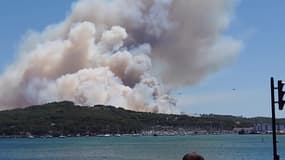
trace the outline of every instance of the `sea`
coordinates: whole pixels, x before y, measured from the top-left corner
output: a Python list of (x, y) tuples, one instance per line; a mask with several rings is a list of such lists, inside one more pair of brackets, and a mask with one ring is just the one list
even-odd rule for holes
[[(0, 160), (182, 160), (183, 155), (188, 152), (197, 152), (203, 155), (206, 160), (272, 160), (272, 137), (269, 135), (196, 135), (190, 136), (131, 136), (109, 137), (77, 137), (55, 138), (0, 138)], [(281, 136), (278, 136), (278, 152), (281, 158), (280, 159), (285, 159), (285, 135)]]

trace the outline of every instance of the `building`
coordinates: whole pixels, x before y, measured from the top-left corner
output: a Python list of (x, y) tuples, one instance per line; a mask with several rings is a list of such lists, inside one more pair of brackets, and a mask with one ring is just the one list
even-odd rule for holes
[[(260, 123), (255, 125), (255, 129), (256, 131), (261, 133), (272, 132), (272, 124), (266, 123)], [(276, 124), (276, 130), (280, 132), (285, 132), (285, 124)]]

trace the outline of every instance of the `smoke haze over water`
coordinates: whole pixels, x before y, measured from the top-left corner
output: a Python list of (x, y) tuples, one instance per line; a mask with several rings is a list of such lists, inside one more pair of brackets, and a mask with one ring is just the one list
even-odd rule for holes
[(28, 34), (21, 44), (17, 58), (14, 63), (10, 65), (0, 77), (0, 107), (5, 108), (12, 108), (44, 103), (54, 101), (70, 100), (78, 104), (86, 105), (105, 104), (119, 106), (138, 111), (147, 111), (167, 113), (176, 113), (175, 100), (168, 95), (169, 91), (179, 87), (193, 85), (201, 80), (210, 73), (219, 69), (234, 60), (241, 47), (241, 42), (223, 33), (229, 25), (235, 2), (231, 0), (116, 0), (112, 1), (96, 0), (80, 0), (73, 4), (70, 14), (62, 22), (48, 26), (41, 32), (33, 32)]

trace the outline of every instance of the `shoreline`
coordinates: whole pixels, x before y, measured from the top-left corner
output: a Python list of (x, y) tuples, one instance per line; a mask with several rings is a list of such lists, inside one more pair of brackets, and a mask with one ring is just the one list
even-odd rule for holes
[[(203, 134), (199, 133), (195, 133), (193, 134), (155, 134), (149, 135), (151, 134), (107, 134), (89, 135), (62, 135), (58, 136), (46, 135), (47, 136), (31, 135), (27, 136), (23, 135), (16, 135), (0, 136), (1, 139), (13, 139), (17, 138), (34, 139), (34, 138), (41, 139), (52, 139), (59, 138), (57, 139), (67, 138), (94, 137), (99, 137), (97, 138), (103, 137), (101, 138), (114, 137), (128, 137), (126, 136), (133, 137), (162, 137), (181, 136), (210, 136), (229, 135), (272, 135), (268, 133), (261, 133), (247, 134), (229, 133), (221, 133), (217, 134), (209, 133)], [(285, 135), (283, 134), (277, 134), (280, 135)]]

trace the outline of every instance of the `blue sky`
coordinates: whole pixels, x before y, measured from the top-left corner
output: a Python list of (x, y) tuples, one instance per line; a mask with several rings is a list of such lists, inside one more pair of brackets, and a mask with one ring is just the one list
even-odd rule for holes
[[(232, 64), (226, 67), (220, 71), (209, 76), (198, 85), (179, 89), (172, 94), (178, 99), (178, 105), (185, 113), (205, 113), (228, 114), (248, 116), (270, 116), (270, 95), (269, 80), (270, 76), (274, 76), (278, 79), (285, 79), (285, 74), (284, 70), (285, 66), (284, 60), (285, 58), (285, 23), (284, 18), (285, 12), (284, 8), (285, 4), (284, 0), (267, 1), (259, 0), (241, 0), (236, 8), (230, 28), (225, 33), (243, 40), (244, 46), (237, 60)], [(15, 0), (1, 0), (0, 11), (1, 26), (0, 33), (0, 69), (1, 73), (7, 65), (12, 62), (16, 52), (18, 44), (25, 33), (30, 30), (42, 31), (47, 25), (59, 22), (67, 15), (71, 5), (74, 0), (44, 1), (27, 0), (23, 1)], [(285, 111), (277, 111), (279, 117), (285, 117)]]

